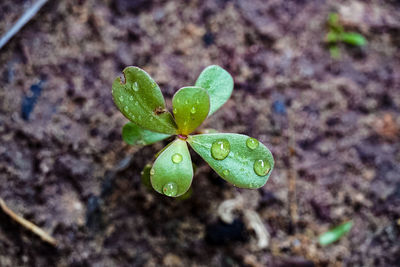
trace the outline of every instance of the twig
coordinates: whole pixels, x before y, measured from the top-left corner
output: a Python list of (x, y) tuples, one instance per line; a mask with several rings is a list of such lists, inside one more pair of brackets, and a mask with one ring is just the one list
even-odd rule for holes
[(10, 209), (7, 206), (4, 201), (0, 197), (0, 207), (3, 211), (5, 213), (10, 216), (13, 220), (20, 224), (27, 229), (31, 231), (35, 234), (39, 236), (42, 240), (54, 246), (58, 245), (57, 244), (57, 241), (52, 237), (40, 228), (34, 224), (16, 214)]
[(21, 29), (24, 25), (32, 19), (41, 8), (48, 0), (39, 0), (36, 2), (24, 12), (24, 13), (12, 27), (5, 33), (0, 39), (0, 49)]

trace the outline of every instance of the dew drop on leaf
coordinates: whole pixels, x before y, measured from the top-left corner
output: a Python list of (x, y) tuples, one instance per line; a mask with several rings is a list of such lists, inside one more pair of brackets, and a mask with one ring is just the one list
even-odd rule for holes
[(246, 141), (246, 145), (249, 149), (253, 150), (257, 148), (259, 145), (259, 141), (257, 139), (249, 137)]
[(138, 101), (135, 101), (134, 105), (135, 103), (135, 106), (138, 106), (139, 102), (138, 104)]
[(176, 153), (174, 154), (173, 154), (171, 158), (173, 163), (177, 164), (181, 162), (183, 158), (181, 154), (177, 153)]
[(129, 96), (129, 100), (132, 101), (133, 100), (133, 96)]
[(177, 109), (175, 107), (173, 110), (174, 115), (175, 114), (177, 114)]
[(226, 169), (224, 171), (223, 169), (223, 174), (226, 178), (228, 176), (230, 172), (228, 172), (230, 171)]
[(196, 108), (193, 106), (191, 109), (191, 113), (194, 114), (196, 113)]
[(214, 141), (211, 147), (211, 154), (214, 159), (218, 160), (222, 160), (226, 158), (230, 152), (230, 144), (228, 140), (224, 139), (221, 139)]
[(178, 191), (178, 187), (176, 183), (172, 182), (170, 182), (166, 184), (163, 187), (163, 193), (168, 196), (172, 197), (176, 196)]
[(122, 103), (124, 101), (123, 96), (119, 96), (119, 99)]
[(188, 105), (189, 103), (189, 101), (187, 100), (185, 100), (185, 104)]
[(254, 161), (254, 165), (253, 168), (255, 172), (258, 176), (264, 176), (268, 174), (271, 168), (271, 167), (268, 161), (261, 159)]
[(137, 92), (139, 89), (138, 83), (136, 82), (135, 81), (132, 85), (132, 89)]
[(150, 171), (150, 175), (154, 175), (155, 174), (155, 170), (152, 168)]
[(125, 112), (128, 112), (129, 110), (128, 106), (125, 106), (124, 109)]

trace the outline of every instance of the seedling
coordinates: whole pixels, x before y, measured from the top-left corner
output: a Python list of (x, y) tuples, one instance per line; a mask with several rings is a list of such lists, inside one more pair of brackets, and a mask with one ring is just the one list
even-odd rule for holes
[(330, 13), (329, 15), (328, 22), (327, 22), (329, 30), (325, 38), (325, 42), (328, 44), (330, 52), (332, 58), (340, 58), (340, 51), (338, 46), (342, 42), (351, 45), (360, 47), (366, 45), (367, 43), (366, 39), (362, 35), (358, 33), (352, 32), (346, 32), (340, 22), (338, 13)]
[(177, 91), (172, 99), (173, 115), (166, 109), (164, 98), (158, 85), (145, 71), (137, 67), (128, 67), (123, 70), (124, 81), (119, 77), (114, 80), (112, 87), (112, 93), (115, 104), (125, 117), (130, 120), (122, 129), (122, 136), (125, 142), (131, 145), (148, 145), (167, 138), (171, 136), (175, 136), (174, 140), (158, 153), (152, 167), (147, 166), (142, 173), (150, 175), (151, 186), (159, 193), (172, 197), (178, 197), (187, 192), (191, 185), (194, 171), (187, 144), (205, 160), (222, 178), (236, 186), (242, 188), (256, 189), (261, 187), (267, 182), (274, 165), (273, 156), (267, 147), (254, 138), (239, 134), (225, 133), (192, 134), (202, 123), (209, 116), (218, 110), (229, 98), (233, 89), (233, 80), (230, 74), (221, 67), (215, 65), (205, 68), (198, 78), (194, 86), (184, 87)]
[(344, 223), (320, 235), (318, 239), (320, 245), (325, 246), (337, 241), (351, 230), (353, 223), (352, 221), (348, 221)]

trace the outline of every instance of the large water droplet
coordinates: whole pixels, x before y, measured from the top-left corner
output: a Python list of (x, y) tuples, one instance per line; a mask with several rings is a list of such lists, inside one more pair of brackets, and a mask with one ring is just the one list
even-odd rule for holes
[(257, 148), (259, 145), (259, 141), (257, 139), (249, 137), (246, 141), (246, 145), (249, 149), (253, 150)]
[(269, 172), (271, 168), (271, 167), (268, 161), (261, 159), (254, 161), (254, 165), (253, 168), (255, 172), (258, 176), (266, 176)]
[(129, 96), (129, 100), (132, 101), (133, 101), (134, 97), (133, 99), (133, 96)]
[(122, 95), (120, 97), (119, 95), (119, 99), (122, 103), (124, 100), (124, 99)]
[(214, 159), (218, 160), (222, 160), (226, 158), (230, 152), (230, 144), (228, 140), (224, 139), (220, 139), (213, 142), (211, 149), (211, 154)]
[(128, 106), (124, 106), (124, 111), (126, 112), (130, 111), (129, 110)]
[(173, 163), (177, 164), (181, 162), (183, 158), (181, 154), (177, 153), (176, 153), (174, 154), (173, 154), (171, 158)]
[(193, 106), (191, 109), (191, 113), (194, 114), (196, 113), (196, 108)]
[(170, 183), (165, 184), (163, 188), (163, 193), (168, 196), (172, 197), (176, 196), (178, 191), (178, 187), (176, 183), (172, 182), (168, 182)]
[(224, 171), (223, 169), (223, 173), (224, 177), (227, 177), (229, 174), (230, 173), (229, 170), (225, 169)]
[(132, 89), (137, 92), (139, 90), (139, 86), (137, 82), (134, 82), (132, 85)]

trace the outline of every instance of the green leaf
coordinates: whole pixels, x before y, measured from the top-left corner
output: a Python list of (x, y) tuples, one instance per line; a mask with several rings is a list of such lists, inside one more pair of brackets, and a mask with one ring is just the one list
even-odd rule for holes
[(360, 34), (352, 32), (345, 32), (340, 35), (341, 40), (346, 43), (351, 45), (358, 46), (364, 46), (367, 44), (367, 40)]
[(142, 185), (146, 187), (147, 189), (151, 189), (152, 188), (150, 178), (150, 171), (152, 167), (152, 165), (150, 164), (146, 164), (141, 173), (141, 179)]
[(187, 135), (194, 131), (204, 120), (207, 116), (209, 112), (210, 104), (209, 96), (206, 90), (202, 88), (198, 87), (184, 87), (175, 93), (172, 101), (173, 107), (173, 111), (178, 128), (178, 133), (185, 135)]
[(333, 59), (340, 59), (340, 51), (338, 46), (336, 45), (330, 45), (329, 48), (330, 54)]
[(186, 142), (180, 139), (176, 139), (171, 145), (160, 154), (154, 163), (150, 172), (151, 176), (151, 184), (156, 191), (162, 194), (173, 197), (177, 197), (184, 194), (190, 187), (193, 176), (193, 169), (190, 154)]
[(115, 79), (112, 86), (112, 94), (115, 103), (124, 116), (137, 125), (145, 129), (155, 132), (170, 134), (176, 134), (176, 126), (172, 116), (166, 109), (164, 99), (159, 87), (147, 73), (138, 67), (128, 67), (123, 70), (125, 79), (125, 83), (122, 83), (120, 77)]
[(342, 33), (344, 30), (340, 23), (339, 19), (339, 15), (336, 13), (330, 13), (328, 19), (328, 24), (332, 31), (335, 31), (337, 33)]
[(166, 134), (154, 132), (144, 129), (131, 122), (129, 122), (123, 126), (122, 131), (122, 137), (125, 142), (130, 145), (149, 145), (162, 140), (165, 139), (171, 135), (167, 134)]
[(332, 31), (331, 31), (326, 35), (325, 40), (328, 43), (336, 43), (338, 42), (340, 38), (339, 37), (340, 35)]
[(224, 179), (238, 187), (243, 188), (249, 188), (254, 189), (262, 187), (267, 181), (274, 166), (274, 161), (271, 152), (260, 142), (245, 135), (224, 133), (218, 133), (214, 134), (203, 134), (188, 137), (187, 141), (196, 152)]
[(202, 88), (206, 89), (210, 97), (210, 108), (209, 115), (213, 114), (217, 110), (229, 99), (232, 93), (234, 82), (232, 77), (227, 71), (220, 67), (216, 65), (211, 65), (204, 69), (199, 76), (197, 80), (195, 85)]
[(321, 245), (324, 246), (332, 243), (338, 240), (344, 235), (349, 232), (352, 227), (353, 224), (352, 221), (348, 221), (332, 229), (331, 230), (320, 235), (318, 240)]

